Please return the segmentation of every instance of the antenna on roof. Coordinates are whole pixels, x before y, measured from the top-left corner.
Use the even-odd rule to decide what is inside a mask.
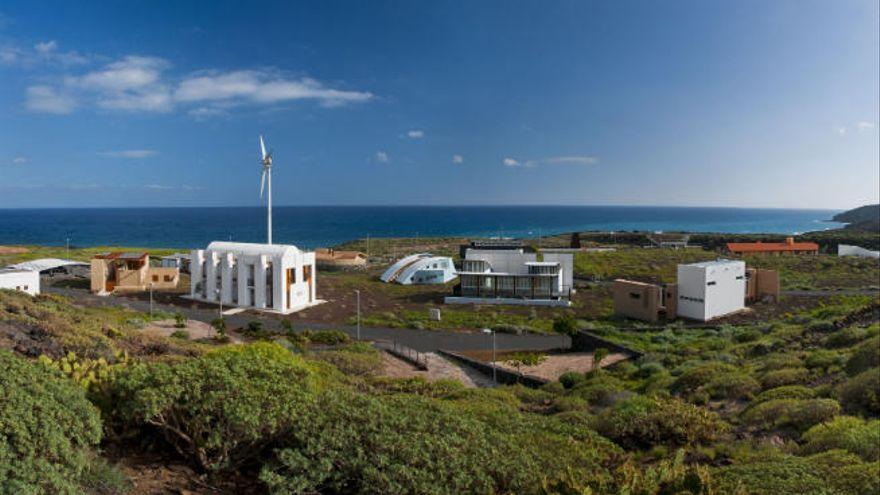
[[[262,199],[265,186],[268,186],[267,203],[267,234],[268,244],[272,245],[272,196],[271,175],[272,157],[273,151],[271,150],[267,153],[265,143],[262,135],[259,136],[260,144],[262,169],[260,193],[260,198]]]

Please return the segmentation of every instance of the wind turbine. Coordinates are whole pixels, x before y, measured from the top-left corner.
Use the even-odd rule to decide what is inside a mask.
[[[260,144],[262,169],[260,197],[262,199],[265,186],[268,185],[267,212],[267,228],[268,244],[272,245],[272,192],[271,177],[272,155],[272,151],[267,152],[263,137],[264,136],[260,135]]]

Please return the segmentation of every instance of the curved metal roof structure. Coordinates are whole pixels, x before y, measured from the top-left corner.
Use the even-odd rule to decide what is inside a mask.
[[[41,259],[37,259],[10,265],[6,268],[36,271],[40,272],[66,266],[89,266],[89,264],[83,262],[53,258],[45,258]]]
[[[444,283],[457,277],[454,264],[451,258],[434,256],[429,253],[419,253],[402,258],[390,266],[379,278],[384,282],[395,282],[406,285],[417,283]]]
[[[214,241],[208,245],[207,250],[216,251],[233,252],[242,255],[268,255],[283,256],[289,254],[295,254],[300,251],[296,246],[290,245],[271,244],[243,243],[218,241]]]

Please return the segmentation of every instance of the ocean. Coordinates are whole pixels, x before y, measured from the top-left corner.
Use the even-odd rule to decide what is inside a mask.
[[[532,237],[576,231],[668,231],[792,234],[836,228],[842,224],[827,221],[838,211],[737,208],[580,206],[417,207],[334,206],[330,207],[273,207],[273,242],[311,248],[334,245],[347,240],[367,237],[497,236]],[[68,237],[72,246],[83,247],[105,245],[140,247],[197,248],[215,240],[231,240],[241,242],[266,242],[266,209],[258,207],[195,208],[4,209],[0,209],[0,244],[64,245]]]

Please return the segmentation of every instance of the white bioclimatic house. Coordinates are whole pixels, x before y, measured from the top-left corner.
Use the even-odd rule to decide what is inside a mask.
[[[403,285],[422,284],[443,284],[457,278],[454,263],[451,258],[435,256],[428,253],[421,253],[402,258],[390,266],[379,278],[385,283],[396,282]]]
[[[745,262],[733,260],[718,260],[691,264],[679,264],[677,271],[677,283],[678,291],[677,314],[682,317],[702,321],[706,321],[745,309],[746,277]]]
[[[466,248],[461,270],[459,271],[460,283],[457,295],[446,297],[445,302],[449,304],[497,304],[563,306],[570,306],[572,253],[554,253],[544,256],[544,261],[537,261],[537,255],[522,248],[512,249],[496,249],[490,248],[472,247]]]
[[[192,251],[191,268],[191,299],[215,303],[221,301],[225,305],[286,313],[297,311],[317,304],[315,257],[313,252],[305,252],[292,245],[278,245],[224,242],[214,241],[204,250]]]
[[[10,268],[0,268],[0,289],[7,289],[20,291],[34,296],[40,294],[40,272],[33,270]]]

